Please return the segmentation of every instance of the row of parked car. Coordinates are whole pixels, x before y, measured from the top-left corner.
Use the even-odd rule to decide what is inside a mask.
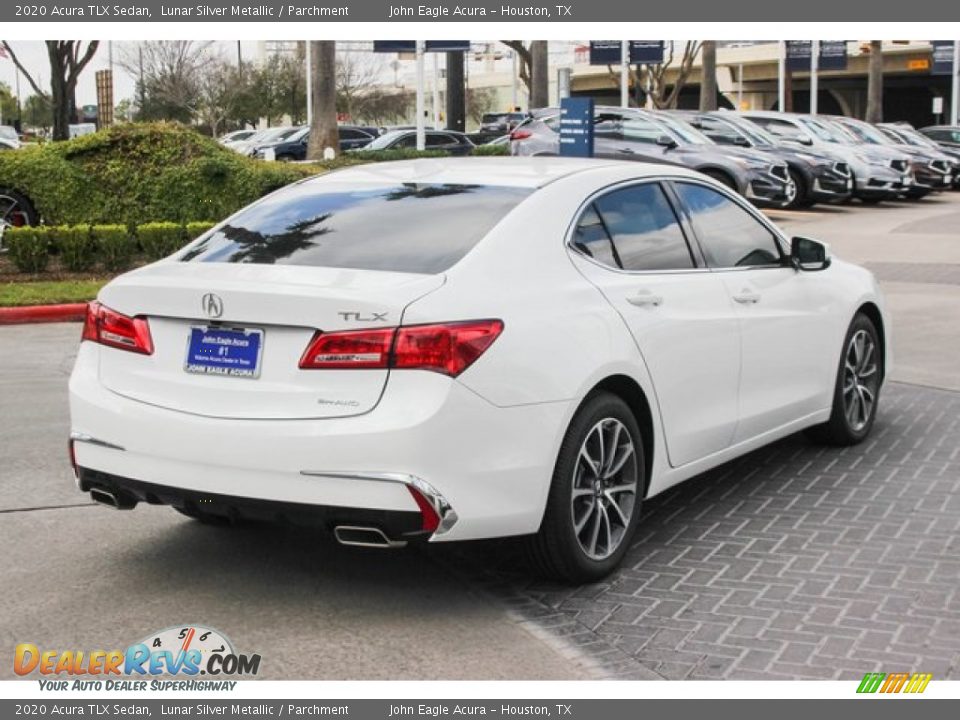
[[[306,159],[310,133],[310,126],[289,126],[256,131],[243,130],[234,132],[220,138],[222,144],[242,154],[262,159],[285,161],[301,161]],[[411,126],[380,128],[365,126],[340,125],[338,129],[340,152],[357,152],[409,148],[416,149],[416,128]],[[465,134],[454,131],[427,128],[425,139],[427,149],[443,150],[452,155],[467,155],[475,145]]]
[[[758,206],[797,208],[824,202],[837,203],[855,198],[869,204],[900,198],[916,198],[960,186],[960,129],[940,126],[918,131],[905,123],[872,124],[846,117],[755,111],[737,112],[657,111],[596,106],[594,156],[678,165],[695,169],[732,188]],[[509,134],[511,154],[525,156],[559,154],[560,108],[545,108],[535,112]]]

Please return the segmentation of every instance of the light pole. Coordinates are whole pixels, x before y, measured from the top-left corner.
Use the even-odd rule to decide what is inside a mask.
[[[811,65],[810,88],[810,114],[815,115],[818,113],[818,83],[819,58],[820,40],[813,40],[811,46]]]
[[[415,45],[416,59],[416,150],[421,151],[425,149],[424,106],[424,40],[417,40]]]
[[[622,40],[621,46],[621,108],[629,108],[629,40]]]
[[[954,45],[951,102],[951,125],[956,126],[960,120],[957,115],[960,115],[960,40],[955,40]]]
[[[786,42],[781,40],[779,44],[778,73],[778,109],[781,113],[785,111],[786,101],[785,75],[786,55]]]

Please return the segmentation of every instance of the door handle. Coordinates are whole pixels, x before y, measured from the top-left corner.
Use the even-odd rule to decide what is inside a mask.
[[[663,297],[646,291],[642,291],[626,298],[630,304],[640,307],[659,307],[663,302]]]
[[[745,287],[740,293],[733,296],[733,299],[740,304],[755,304],[759,302],[761,298],[760,294],[752,291]]]

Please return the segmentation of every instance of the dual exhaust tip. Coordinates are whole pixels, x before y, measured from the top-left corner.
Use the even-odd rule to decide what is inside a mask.
[[[100,504],[106,505],[118,510],[130,510],[136,507],[138,503],[136,498],[124,492],[115,492],[101,488],[91,488],[89,492],[92,500]]]
[[[367,526],[340,525],[334,528],[334,538],[342,545],[349,546],[392,549],[405,547],[408,542],[390,539],[380,528]],[[108,506],[118,510],[130,510],[136,507],[138,500],[130,494],[121,491],[115,492],[102,488],[96,487],[89,490],[92,501]]]

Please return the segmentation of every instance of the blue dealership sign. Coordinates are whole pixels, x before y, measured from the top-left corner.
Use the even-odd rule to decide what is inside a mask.
[[[818,67],[822,70],[843,70],[847,68],[847,41],[821,41],[819,46]]]
[[[634,64],[663,64],[665,41],[629,41],[629,63]],[[590,65],[617,65],[621,64],[622,48],[622,40],[607,40],[605,41],[590,41]]]
[[[570,97],[561,100],[559,152],[560,156],[575,157],[592,157],[594,150],[594,102],[592,98]]]
[[[416,53],[416,40],[375,40],[373,51],[377,53]],[[470,40],[443,40],[439,41],[424,41],[424,52],[453,52],[462,51],[466,52],[470,50]]]
[[[954,66],[954,41],[950,40],[932,41],[933,48],[931,74],[934,75],[952,75]]]
[[[810,72],[812,67],[812,41],[786,41],[786,70],[793,71]]]

